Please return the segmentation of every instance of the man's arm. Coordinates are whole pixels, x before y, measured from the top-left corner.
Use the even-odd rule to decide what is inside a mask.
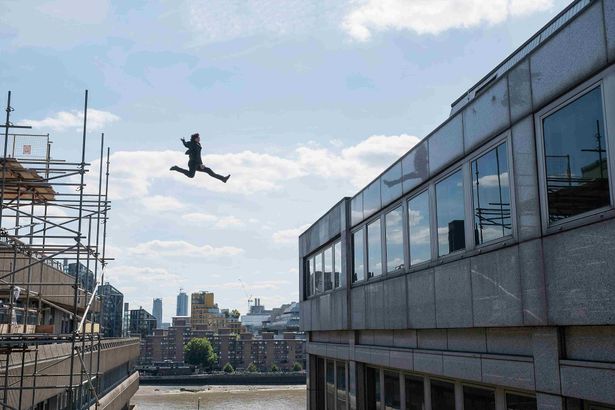
[[[183,144],[186,148],[190,148],[190,146],[188,142],[186,142],[184,138],[181,138],[181,140]]]

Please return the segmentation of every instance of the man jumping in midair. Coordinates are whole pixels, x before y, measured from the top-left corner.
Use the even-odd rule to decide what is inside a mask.
[[[183,145],[187,148],[186,155],[189,155],[188,170],[179,167],[175,165],[169,170],[179,172],[190,178],[194,177],[196,171],[204,172],[217,179],[225,183],[229,180],[230,175],[224,176],[217,174],[210,168],[204,165],[201,158],[201,153],[202,147],[200,143],[200,135],[197,133],[191,135],[189,142],[186,142],[184,138],[181,138]]]

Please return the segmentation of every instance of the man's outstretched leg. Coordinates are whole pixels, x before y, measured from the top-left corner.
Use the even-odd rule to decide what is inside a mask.
[[[203,165],[202,164],[199,170],[199,171],[204,172],[217,179],[225,183],[226,183],[229,178],[230,178],[230,174],[226,176],[223,176],[216,173],[210,168]]]
[[[190,166],[190,169],[188,170],[182,168],[175,165],[169,169],[172,171],[176,171],[181,173],[190,178],[193,178],[196,170],[195,167]]]

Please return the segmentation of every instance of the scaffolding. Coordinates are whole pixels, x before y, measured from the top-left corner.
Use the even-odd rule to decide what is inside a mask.
[[[102,390],[100,379],[102,297],[97,292],[104,279],[108,259],[105,254],[109,203],[109,148],[105,149],[104,132],[100,137],[100,162],[97,176],[86,161],[88,90],[84,97],[83,124],[78,160],[72,162],[53,158],[51,151],[52,143],[48,134],[22,133],[31,126],[11,124],[11,91],[8,95],[3,133],[0,191],[0,400],[3,409],[20,409],[37,408],[41,397],[49,397],[49,391],[57,392],[55,407],[73,409],[97,407]]]

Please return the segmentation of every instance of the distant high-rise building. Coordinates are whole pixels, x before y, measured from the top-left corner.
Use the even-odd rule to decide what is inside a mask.
[[[108,282],[104,283],[106,284],[100,286],[97,293],[102,297],[103,305],[103,314],[101,320],[102,331],[105,337],[122,337],[122,318],[123,298],[123,294]]]
[[[184,289],[180,289],[180,291],[178,295],[177,294],[177,299],[176,316],[188,316],[188,295],[182,290]]]
[[[159,328],[161,327],[162,319],[162,299],[160,298],[155,298],[153,301],[153,306],[152,313],[154,317],[155,317],[157,322],[157,326],[155,327]]]

